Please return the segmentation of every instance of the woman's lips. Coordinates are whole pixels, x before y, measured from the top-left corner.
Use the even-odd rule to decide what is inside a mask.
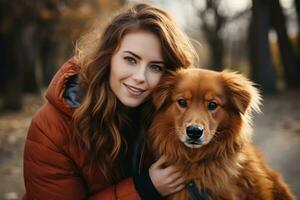
[[[125,86],[131,95],[132,94],[134,96],[140,96],[143,92],[147,91],[133,86],[128,85],[124,83]]]

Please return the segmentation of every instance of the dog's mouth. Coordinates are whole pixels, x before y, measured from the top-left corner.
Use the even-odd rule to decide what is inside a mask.
[[[200,140],[195,140],[197,141],[193,140],[187,140],[188,145],[189,144],[200,145],[202,144],[202,141]]]
[[[192,148],[199,148],[203,145],[203,141],[201,140],[199,140],[187,139],[184,143],[187,147]]]

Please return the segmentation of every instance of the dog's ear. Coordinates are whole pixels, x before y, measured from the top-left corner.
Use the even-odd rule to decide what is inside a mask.
[[[236,111],[244,115],[247,111],[251,113],[253,111],[260,112],[261,98],[260,94],[258,90],[254,85],[255,84],[243,76],[234,72],[224,71],[220,73],[224,82],[225,88],[228,98],[230,107],[235,111]]]
[[[177,73],[172,71],[167,71],[162,78],[160,82],[152,94],[152,100],[155,106],[156,110],[160,110],[163,107],[169,102],[171,101],[171,93],[174,87],[176,81]]]

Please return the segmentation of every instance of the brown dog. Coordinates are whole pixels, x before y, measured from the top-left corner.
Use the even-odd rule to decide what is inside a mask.
[[[187,180],[194,180],[199,191],[205,191],[215,200],[291,200],[295,198],[278,174],[269,168],[264,161],[260,153],[252,143],[251,113],[259,110],[261,99],[258,91],[249,80],[239,74],[231,72],[217,72],[200,69],[185,69],[166,76],[153,94],[153,100],[156,107],[156,111],[149,133],[151,148],[157,157],[164,155],[167,159],[167,164],[174,164],[182,171]],[[167,199],[185,200],[190,199],[188,192],[186,189],[171,196]]]

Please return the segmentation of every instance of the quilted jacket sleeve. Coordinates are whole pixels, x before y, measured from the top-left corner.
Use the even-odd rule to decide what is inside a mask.
[[[24,157],[24,176],[26,193],[23,199],[54,199],[75,200],[79,199],[106,200],[111,200],[115,199],[122,200],[141,200],[135,188],[132,178],[126,179],[114,186],[109,187],[96,193],[91,196],[88,192],[87,186],[80,176],[73,161],[66,154],[59,145],[55,143],[55,138],[49,137],[49,131],[57,131],[51,122],[44,118],[42,123],[46,123],[50,128],[45,129],[45,124],[41,125],[33,120],[29,128],[27,139],[25,144]]]

